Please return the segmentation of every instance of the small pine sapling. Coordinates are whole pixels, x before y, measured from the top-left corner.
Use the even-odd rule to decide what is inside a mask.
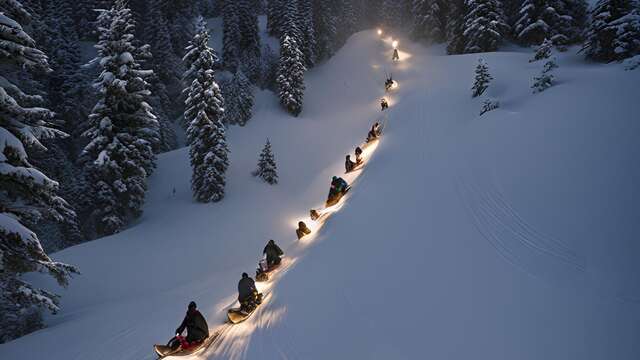
[[[545,38],[545,39],[540,45],[536,51],[533,58],[529,60],[530,63],[535,62],[541,60],[547,59],[551,56],[553,44],[550,40]]]
[[[482,108],[480,114],[480,116],[488,112],[499,108],[500,106],[499,101],[494,99],[485,99],[483,103]]]
[[[544,65],[542,70],[540,76],[534,78],[534,82],[532,86],[533,93],[538,93],[543,91],[547,89],[553,85],[554,80],[554,76],[551,72],[558,67],[558,66],[554,59],[549,59]]]
[[[274,155],[272,151],[270,142],[267,138],[266,144],[260,154],[257,169],[253,172],[253,176],[259,177],[270,185],[274,185],[278,183],[277,168]]]
[[[477,97],[483,94],[486,90],[493,79],[489,72],[489,69],[486,63],[483,59],[479,59],[478,64],[475,71],[476,74],[474,84],[472,88],[472,96]]]

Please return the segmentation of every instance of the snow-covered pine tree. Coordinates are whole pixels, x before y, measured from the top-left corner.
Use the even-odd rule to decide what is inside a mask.
[[[590,22],[587,30],[586,39],[582,51],[584,51],[587,58],[597,61],[602,62],[620,61],[638,54],[640,54],[640,9],[637,4],[632,0],[600,0],[596,5],[591,12]]]
[[[287,1],[285,0],[269,0],[267,4],[267,30],[270,35],[274,36],[279,38],[282,34],[282,23],[284,11],[284,6]]]
[[[277,91],[277,79],[279,58],[278,57],[268,44],[264,44],[262,52],[261,71],[261,88],[265,89],[269,89],[273,91]]]
[[[172,40],[173,48],[177,56],[183,56],[183,51],[189,42],[193,37],[195,30],[195,23],[196,15],[195,2],[192,0],[163,0],[163,12],[168,21],[168,25],[170,29],[170,35]]]
[[[196,34],[193,37],[186,49],[186,53],[183,58],[184,67],[186,68],[183,78],[188,87],[195,78],[200,70],[210,70],[217,71],[220,67],[220,60],[216,53],[209,45],[209,40],[210,36],[203,19],[200,19]]]
[[[73,135],[78,126],[78,118],[84,118],[90,109],[85,109],[82,105],[87,89],[88,80],[81,70],[81,55],[78,43],[79,39],[70,16],[69,4],[64,1],[57,4],[45,4],[40,7],[45,14],[43,19],[47,40],[45,49],[50,56],[50,64],[53,71],[48,78],[48,84],[49,103],[52,104],[52,109],[65,120],[65,131]]]
[[[29,21],[30,15],[17,0],[6,0],[0,3],[0,58],[3,64],[0,74],[0,189],[0,279],[0,344],[42,327],[40,309],[56,312],[58,308],[58,296],[45,290],[35,287],[21,278],[22,274],[30,272],[49,273],[61,286],[66,286],[71,275],[78,272],[73,266],[53,261],[45,253],[37,236],[29,227],[45,216],[61,221],[72,219],[76,216],[64,200],[57,195],[58,184],[36,169],[29,163],[26,147],[45,149],[40,140],[66,135],[50,127],[54,114],[46,108],[38,107],[43,101],[41,97],[28,95],[9,80],[20,67],[46,72],[49,68],[45,54],[36,48],[34,40],[23,30],[21,24]]]
[[[257,5],[255,0],[234,0],[237,4],[237,11],[239,24],[240,36],[241,62],[243,71],[252,82],[257,82],[260,77],[260,68],[261,48],[258,24],[257,9]]]
[[[481,116],[490,111],[492,111],[499,108],[500,106],[500,102],[494,99],[485,99],[484,101],[479,115]]]
[[[582,25],[585,17],[584,12],[586,8],[586,4],[584,0],[524,0],[520,7],[519,13],[519,17],[515,24],[515,36],[518,41],[525,45],[539,45],[545,39],[550,39],[554,45],[564,45],[572,43],[579,39]]]
[[[155,166],[155,156],[152,150],[158,146],[160,139],[158,123],[151,106],[145,101],[150,94],[146,79],[153,71],[141,69],[138,59],[146,53],[147,47],[137,47],[134,35],[135,27],[126,0],[116,0],[111,10],[101,12],[99,22],[109,26],[100,28],[100,38],[96,46],[99,55],[94,61],[100,62],[101,72],[95,85],[99,92],[99,99],[89,117],[89,129],[83,134],[90,140],[81,155],[89,178],[94,187],[95,201],[95,216],[98,234],[112,234],[119,231],[133,218],[141,215],[146,187],[146,179]]]
[[[477,97],[481,95],[485,92],[493,78],[489,73],[489,69],[487,64],[484,60],[480,58],[476,67],[475,72],[475,77],[474,84],[472,88],[472,97]]]
[[[502,3],[503,11],[507,20],[507,22],[512,29],[515,29],[515,24],[520,18],[519,10],[523,0],[502,0],[501,3]]]
[[[181,66],[180,61],[180,57],[176,56],[176,52],[173,47],[170,34],[171,29],[161,10],[162,0],[148,0],[148,12],[144,17],[144,39],[150,46],[151,51],[153,55],[153,70],[165,86],[177,85],[179,82]]]
[[[500,2],[497,0],[466,0],[466,4],[468,11],[464,19],[464,36],[466,40],[464,48],[464,53],[472,53],[496,51],[503,40],[509,32],[509,27],[506,22],[502,11]]]
[[[224,67],[234,73],[240,63],[242,51],[241,46],[241,41],[240,22],[237,3],[232,0],[225,0],[222,7],[223,29],[223,46],[222,55]]]
[[[317,45],[313,20],[313,9],[312,2],[308,0],[298,0],[297,3],[296,25],[299,36],[296,40],[300,42],[300,49],[304,55],[305,63],[307,68],[310,68],[314,66],[317,60],[316,51],[318,45]]]
[[[540,76],[534,77],[534,82],[532,86],[533,92],[534,94],[537,93],[541,92],[552,86],[554,78],[553,74],[549,73],[541,73]]]
[[[383,0],[382,5],[382,21],[386,28],[399,28],[403,23],[406,0]]]
[[[184,60],[187,69],[183,78],[191,80],[190,86],[184,91],[187,95],[184,118],[187,129],[187,141],[190,146],[190,156],[192,168],[192,188],[195,200],[202,202],[213,202],[220,201],[224,196],[225,174],[229,165],[228,154],[229,150],[226,141],[225,129],[223,124],[224,114],[224,100],[219,87],[214,78],[214,72],[218,67],[219,60],[213,49],[208,46],[209,34],[205,26],[198,26],[198,31],[188,47]]]
[[[465,33],[465,17],[467,13],[467,7],[466,0],[452,0],[449,9],[447,17],[447,38],[449,42],[447,46],[447,54],[460,54],[464,52],[466,40]]]
[[[75,7],[73,17],[77,27],[77,32],[81,39],[86,40],[95,40],[96,34],[96,24],[98,13],[94,9],[103,9],[108,8],[112,3],[108,0],[83,0],[81,1],[74,2]]]
[[[330,58],[336,50],[337,39],[338,17],[336,13],[336,9],[335,2],[331,0],[312,0],[314,5],[313,10],[313,22],[315,29],[315,35],[317,47],[316,52],[318,61]]]
[[[532,86],[533,92],[536,93],[541,92],[552,86],[554,81],[554,77],[551,72],[558,67],[557,62],[556,64],[555,59],[551,58],[545,63],[541,72],[540,76],[534,78],[534,82]]]
[[[529,60],[530,63],[535,62],[541,60],[548,59],[551,55],[553,44],[549,39],[544,39],[544,40],[540,45],[536,51],[532,59]]]
[[[294,116],[298,116],[302,111],[305,86],[304,83],[304,75],[306,71],[303,55],[299,49],[295,39],[286,34],[281,44],[280,59],[278,69],[277,81],[279,88],[279,94],[280,102],[285,109]]]
[[[195,199],[200,202],[216,202],[223,199],[226,185],[225,174],[229,165],[228,154],[229,150],[226,141],[225,129],[222,120],[224,113],[224,101],[219,88],[214,79],[214,71],[202,69],[198,71],[189,89],[189,96],[186,102],[187,108],[185,112],[185,118],[188,123],[187,134],[187,140],[190,147],[190,157],[192,168],[192,190]]]
[[[207,76],[209,70],[213,74],[217,68],[219,60],[214,50],[208,46],[209,38],[209,34],[206,27],[199,27],[199,31],[195,34],[193,39],[188,47],[188,51],[184,58],[184,61],[187,68],[183,77],[186,81],[191,81],[189,87],[185,88],[184,93],[186,95],[184,116],[185,128],[189,128],[191,120],[196,118],[201,106],[204,106],[204,110],[209,120],[213,121],[219,118],[219,121],[223,121],[221,110],[224,106],[216,100],[215,94],[206,95],[213,96],[212,101],[208,103],[199,96],[205,96],[200,90],[196,91],[191,88],[195,83],[193,82],[199,78],[198,85],[202,87],[208,86],[207,90],[214,88],[220,90],[214,79],[209,79]],[[215,84],[207,84],[212,80]]]
[[[357,11],[357,7],[355,3],[359,1],[349,0],[338,0],[338,9],[339,19],[337,31],[338,39],[338,43],[341,45],[345,43],[349,36],[356,32],[357,27],[358,29],[361,14]]]
[[[274,154],[273,154],[270,142],[268,138],[263,149],[260,154],[258,163],[257,168],[252,174],[255,176],[260,178],[267,183],[271,185],[274,185],[278,183],[277,167],[276,164]]]
[[[252,85],[242,71],[238,70],[229,83],[224,92],[224,96],[226,100],[225,115],[224,119],[227,124],[234,124],[243,126],[252,118],[252,109],[254,102],[254,96],[252,90]]]
[[[586,22],[588,15],[588,9],[589,5],[586,0],[561,0],[563,5],[563,15],[560,30],[568,39],[569,44],[580,43],[583,39],[584,31],[586,26]]]
[[[413,15],[414,19],[411,33],[414,38],[419,39],[423,39],[432,42],[440,43],[446,39],[446,32],[448,8],[448,1],[438,0],[413,0]]]

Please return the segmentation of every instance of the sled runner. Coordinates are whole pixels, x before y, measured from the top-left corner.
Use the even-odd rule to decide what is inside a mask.
[[[167,345],[154,345],[154,352],[158,355],[158,359],[162,359],[171,356],[187,356],[208,348],[219,336],[221,332],[215,332],[203,341],[192,345],[186,349],[179,346],[176,348],[171,346],[172,341],[179,341],[175,338],[171,339]]]
[[[257,282],[265,282],[269,280],[270,274],[281,266],[281,263],[275,264],[270,267],[267,266],[266,261],[267,260],[264,260],[260,262],[259,267],[256,271],[256,275],[255,280]]]
[[[229,309],[228,312],[228,321],[233,324],[237,324],[242,322],[249,318],[258,308],[262,304],[263,298],[263,294],[257,294],[257,303],[254,308],[247,312],[242,310],[241,307]]]

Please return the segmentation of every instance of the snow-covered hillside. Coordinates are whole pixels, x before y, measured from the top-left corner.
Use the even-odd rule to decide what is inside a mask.
[[[1,359],[152,359],[151,345],[168,340],[179,323],[188,302],[195,299],[213,330],[223,322],[227,308],[234,305],[236,285],[242,271],[252,272],[268,239],[273,238],[285,248],[288,266],[262,290],[270,294],[253,318],[226,331],[221,344],[191,358],[304,359],[637,359],[640,355],[640,267],[638,263],[640,223],[639,156],[638,91],[640,72],[626,72],[618,65],[587,65],[572,52],[560,55],[557,85],[538,95],[531,94],[531,78],[539,72],[541,63],[528,64],[530,54],[520,51],[444,57],[438,48],[425,48],[400,38],[401,62],[392,65],[390,39],[380,40],[372,30],[354,35],[335,57],[306,76],[305,110],[299,119],[285,115],[271,92],[258,92],[254,119],[244,128],[230,129],[231,162],[226,199],[220,204],[195,204],[191,198],[188,156],[186,148],[162,155],[151,183],[143,218],[126,232],[54,253],[53,258],[77,265],[82,272],[62,294],[62,313],[48,319],[48,328],[0,346]],[[382,119],[378,102],[383,95],[384,72],[392,72],[400,86],[392,92],[385,137],[371,149],[366,168],[349,179],[356,183],[343,207],[310,239],[295,240],[295,224],[323,202],[332,175],[343,173],[343,158],[362,142],[371,124]],[[501,102],[501,108],[478,118],[481,100],[470,98],[473,72],[478,56],[485,58],[495,79],[487,92]],[[260,148],[268,136],[273,145],[282,181],[271,187],[251,177]]]

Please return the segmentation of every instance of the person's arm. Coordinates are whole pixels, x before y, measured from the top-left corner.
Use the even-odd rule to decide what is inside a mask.
[[[183,320],[181,324],[176,330],[176,334],[181,334],[185,329],[187,325],[187,322],[188,314]]]
[[[279,256],[280,256],[284,255],[284,253],[282,249],[278,246],[276,244],[276,248]]]

